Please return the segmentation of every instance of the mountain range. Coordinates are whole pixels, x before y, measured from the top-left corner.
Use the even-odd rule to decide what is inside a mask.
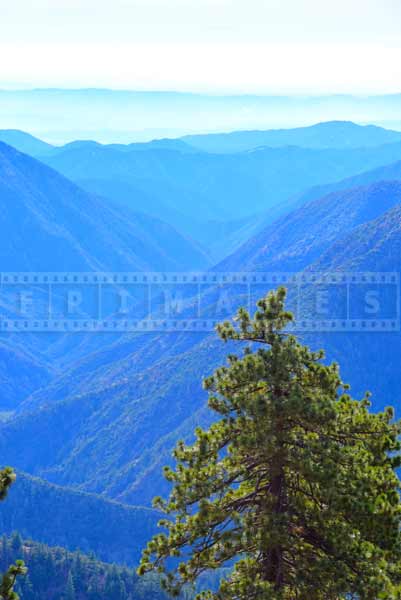
[[[401,141],[401,131],[393,131],[372,125],[361,126],[348,121],[323,122],[312,126],[289,129],[281,129],[262,131],[236,131],[229,133],[220,133],[201,135],[190,135],[180,138],[186,143],[201,150],[214,153],[225,153],[240,152],[264,146],[273,147],[294,146],[319,149],[336,148],[352,148],[373,147],[391,143],[395,143]]]
[[[200,249],[170,226],[157,219],[129,211],[117,211],[103,199],[92,194],[88,194],[52,169],[0,142],[0,182],[1,228],[9,234],[1,237],[0,248],[2,271],[37,271],[144,270],[175,270],[192,267],[197,268],[205,266],[207,262]]]
[[[0,128],[11,127],[29,131],[51,143],[62,143],[78,139],[98,139],[103,142],[119,142],[146,141],[162,137],[178,137],[188,134],[223,132],[243,130],[268,129],[280,127],[292,128],[333,118],[364,123],[374,123],[389,127],[400,126],[401,94],[375,95],[348,95],[344,94],[322,95],[267,95],[245,94],[229,95],[185,93],[170,91],[141,91],[98,89],[52,89],[16,90],[0,90]]]
[[[0,143],[0,246],[3,270],[40,271],[159,271],[208,270],[209,274],[274,272],[371,273],[398,272],[401,254],[401,144],[378,128],[357,128],[331,123],[311,130],[277,134],[277,144],[299,136],[315,147],[265,147],[222,154],[194,150],[189,140],[163,141],[144,147],[115,147],[86,142],[46,149],[41,161],[4,144]],[[78,547],[104,560],[135,564],[145,538],[155,529],[156,514],[149,508],[152,497],[169,491],[161,471],[178,439],[190,439],[196,425],[207,425],[211,419],[201,381],[232,352],[241,351],[234,345],[224,346],[213,333],[184,332],[128,334],[3,334],[0,343],[0,376],[2,380],[0,451],[3,461],[18,468],[19,480],[0,512],[2,531],[20,530],[24,537],[74,550]],[[375,410],[391,403],[399,410],[401,390],[398,374],[401,335],[398,327],[391,331],[306,331],[301,337],[314,347],[325,346],[328,360],[339,360],[345,381],[349,381],[356,396],[371,388]],[[215,307],[220,290],[216,284],[201,292],[209,306]],[[244,300],[235,286],[228,287],[231,313]],[[212,265],[209,249],[214,232],[221,232],[214,248],[222,260]],[[389,307],[393,286],[375,281],[372,290],[385,292]],[[10,312],[9,296],[4,288],[1,297],[2,313]],[[195,237],[196,227],[203,229],[214,222],[209,231]],[[272,287],[271,283],[258,285],[260,295]],[[122,189],[136,190],[131,197],[120,194]],[[337,138],[323,133],[337,128]],[[49,513],[53,527],[45,527]]]
[[[110,206],[119,210],[123,207],[136,212],[143,212],[150,216],[162,219],[177,229],[183,231],[199,244],[211,261],[216,262],[237,248],[266,222],[271,222],[284,209],[291,209],[292,198],[312,187],[330,182],[334,183],[357,173],[389,164],[401,159],[401,142],[361,148],[313,148],[294,146],[262,147],[234,154],[215,154],[183,151],[174,146],[157,147],[151,144],[146,152],[135,147],[106,146],[90,142],[81,142],[56,149],[40,158],[48,165],[73,181],[91,194],[101,195],[110,201]]]

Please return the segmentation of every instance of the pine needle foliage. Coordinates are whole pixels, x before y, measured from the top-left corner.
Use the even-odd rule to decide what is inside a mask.
[[[161,574],[166,589],[174,596],[205,572],[230,566],[229,575],[221,581],[218,590],[202,592],[198,597],[204,600],[329,600],[349,599],[372,600],[401,598],[401,559],[399,481],[395,471],[400,464],[400,423],[395,421],[391,407],[379,414],[370,413],[369,395],[358,401],[349,396],[349,387],[341,381],[337,364],[323,364],[323,351],[314,352],[287,331],[293,317],[285,308],[286,289],[280,288],[259,301],[253,318],[245,309],[240,309],[234,321],[221,324],[217,330],[223,341],[246,342],[239,355],[228,355],[228,364],[219,368],[204,383],[210,393],[209,406],[219,417],[208,430],[196,429],[196,442],[192,446],[179,441],[174,453],[176,468],[165,468],[165,477],[173,484],[169,500],[155,499],[155,505],[167,514],[160,524],[168,532],[155,535],[144,551],[139,574],[155,571]]]
[[[26,574],[27,570],[22,560],[18,560],[12,565],[8,569],[2,576],[0,580],[0,599],[5,600],[19,600],[19,595],[13,590],[18,576]],[[13,470],[9,467],[4,467],[0,472],[0,501],[4,500],[6,497],[10,487],[16,479],[16,476]]]

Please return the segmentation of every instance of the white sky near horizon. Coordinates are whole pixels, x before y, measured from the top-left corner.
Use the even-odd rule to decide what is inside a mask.
[[[0,88],[62,87],[104,87],[122,89],[155,89],[217,93],[295,93],[299,94],[338,93],[375,94],[401,92],[401,0],[241,0],[7,0],[0,0]]]

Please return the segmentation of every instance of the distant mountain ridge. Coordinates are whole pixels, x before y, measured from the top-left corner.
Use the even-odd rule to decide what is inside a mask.
[[[277,147],[263,146],[231,154],[210,154],[180,139],[159,139],[147,143],[113,144],[104,145],[94,141],[78,140],[59,147],[46,146],[46,151],[40,152],[40,159],[91,193],[106,197],[119,212],[124,206],[134,212],[142,212],[165,221],[180,231],[184,231],[201,245],[211,262],[217,262],[238,248],[243,242],[267,223],[307,201],[335,190],[353,187],[382,179],[397,179],[395,175],[391,177],[372,173],[372,179],[364,180],[363,175],[369,168],[379,170],[382,166],[401,159],[401,133],[372,126],[360,126],[353,123],[335,121],[289,130],[222,133],[223,140],[236,140],[249,133],[256,144],[261,136]],[[210,136],[199,136],[200,141]]]
[[[262,222],[265,214],[286,204],[289,199],[313,186],[340,180],[370,168],[375,168],[401,159],[401,142],[377,147],[357,149],[312,149],[293,146],[281,148],[262,148],[248,152],[230,154],[186,153],[171,149],[131,150],[123,152],[107,146],[80,145],[66,150],[62,148],[43,159],[47,164],[90,192],[101,193],[113,201],[117,207],[125,206],[135,211],[144,211],[152,216],[156,215],[180,230],[185,231],[202,245],[216,262],[238,247],[252,232],[252,228],[257,226],[258,214]],[[223,230],[221,225],[228,221],[234,224],[229,237],[223,239],[219,232]]]
[[[295,208],[308,202],[337,191],[345,190],[357,187],[366,186],[372,183],[382,181],[390,181],[401,180],[401,161],[397,161],[386,165],[369,170],[365,170],[353,176],[331,183],[313,187],[290,199],[288,205]]]
[[[117,211],[101,198],[84,191],[49,167],[5,144],[0,141],[0,230],[2,234],[0,238],[1,269],[7,271],[64,271],[119,270],[170,270],[201,267],[207,265],[207,260],[200,249],[166,223],[141,213]]]
[[[46,156],[56,155],[61,151],[87,146],[108,148],[124,152],[154,149],[168,149],[187,153],[203,151],[211,153],[228,154],[253,150],[260,147],[278,148],[288,146],[294,146],[313,149],[329,149],[374,147],[401,141],[401,131],[392,130],[370,124],[362,125],[349,121],[334,121],[321,122],[303,127],[261,130],[238,130],[229,132],[186,135],[179,138],[158,138],[148,141],[132,141],[128,143],[101,143],[96,140],[75,140],[64,144],[52,145],[22,130],[12,130],[0,129],[0,140],[14,147],[18,150],[39,158]]]
[[[263,95],[250,94],[223,95],[162,91],[147,91],[98,89],[55,89],[14,90],[0,90],[0,114],[4,125],[28,131],[35,131],[37,135],[57,144],[72,139],[98,139],[102,141],[122,142],[143,141],[163,137],[179,137],[189,133],[207,133],[221,131],[268,129],[280,127],[297,127],[327,119],[327,115],[340,120],[364,122],[400,122],[401,94],[374,96],[331,95],[309,96]]]
[[[361,224],[376,218],[395,206],[401,203],[401,181],[380,181],[367,186],[352,188],[334,192],[304,204],[299,208],[275,221],[249,240],[232,255],[213,268],[218,271],[265,271],[286,270],[299,271],[318,258],[323,250],[332,243],[346,236],[348,232]]]
[[[349,121],[330,121],[293,129],[275,129],[263,131],[234,131],[230,133],[223,133],[183,136],[181,139],[188,144],[203,151],[221,153],[241,152],[264,146],[273,147],[294,146],[319,149],[338,148],[354,148],[378,146],[389,143],[394,143],[401,140],[401,132],[386,129],[372,125],[358,125]]]
[[[52,150],[53,146],[34,136],[24,131],[12,129],[2,129],[0,132],[0,141],[13,147],[19,151],[29,155],[35,157],[45,154]]]

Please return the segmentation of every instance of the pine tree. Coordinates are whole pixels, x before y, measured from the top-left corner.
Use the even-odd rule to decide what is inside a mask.
[[[23,599],[24,600],[35,600],[35,595],[31,581],[29,576],[28,574],[23,577],[24,578],[19,579],[17,583],[17,587]]]
[[[15,554],[21,554],[23,548],[23,544],[22,539],[19,533],[18,532],[14,532],[11,537],[10,541],[11,549],[14,555]]]
[[[113,600],[123,600],[126,596],[126,592],[124,584],[116,567],[114,564],[112,570],[108,574],[105,581],[105,595],[109,598],[113,598]]]
[[[71,571],[70,571],[68,575],[68,577],[65,591],[64,598],[66,600],[75,600],[76,597],[73,577]]]
[[[23,561],[17,560],[14,565],[10,566],[7,571],[2,577],[0,581],[0,598],[4,600],[18,600],[19,598],[18,594],[13,590],[18,576],[26,574],[27,570],[24,565]],[[6,467],[0,471],[0,501],[4,500],[6,497],[10,487],[16,478],[14,471],[10,467]]]
[[[81,555],[78,551],[74,555],[73,563],[72,564],[71,571],[73,574],[75,590],[78,596],[82,591],[83,593],[83,589],[85,578],[85,570]]]
[[[226,322],[217,328],[221,339],[241,342],[242,354],[228,356],[228,364],[218,369],[204,384],[210,392],[209,406],[219,417],[208,430],[196,429],[196,442],[189,446],[180,441],[173,453],[177,462],[175,470],[165,467],[165,475],[173,487],[169,500],[155,499],[155,505],[169,515],[159,523],[168,531],[153,537],[144,553],[138,574],[157,571],[169,592],[176,596],[187,583],[194,583],[203,572],[229,566],[229,575],[222,580],[217,592],[203,592],[199,597],[220,600],[336,600],[350,598],[369,600],[401,598],[401,559],[399,482],[394,470],[400,464],[399,423],[394,423],[391,408],[379,414],[370,413],[368,395],[358,402],[350,397],[348,388],[340,379],[338,366],[322,364],[323,352],[313,352],[287,332],[293,315],[285,311],[285,290],[281,288],[258,302],[258,308],[253,318],[241,308],[234,323]]]

